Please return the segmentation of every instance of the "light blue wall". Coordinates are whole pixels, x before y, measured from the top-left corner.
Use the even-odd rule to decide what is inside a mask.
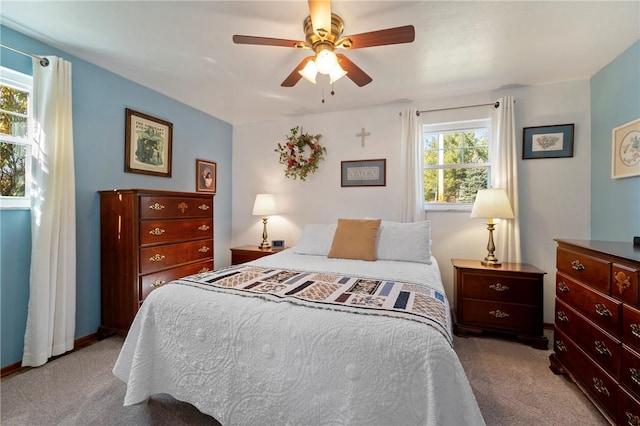
[[[640,176],[617,179],[611,179],[612,129],[640,117],[640,41],[636,41],[632,46],[592,77],[590,82],[591,96],[591,160],[591,238],[595,240],[621,241],[630,242],[634,236],[640,236]]]
[[[24,51],[41,55],[56,55],[72,62],[74,145],[76,188],[77,272],[76,339],[95,333],[100,324],[100,280],[99,203],[98,190],[121,188],[144,188],[183,191],[195,191],[195,158],[217,162],[217,193],[215,199],[215,239],[216,267],[227,265],[231,234],[231,191],[232,129],[231,125],[89,63],[46,45],[0,25],[0,37],[3,43]],[[0,295],[2,328],[0,363],[4,367],[21,360],[28,296],[28,280],[30,256],[30,228],[28,211],[1,211],[0,215],[2,238]],[[164,178],[124,172],[124,141],[125,111],[127,107],[169,121],[173,123],[173,145],[172,178]],[[31,60],[2,48],[0,58],[0,64],[31,74]]]

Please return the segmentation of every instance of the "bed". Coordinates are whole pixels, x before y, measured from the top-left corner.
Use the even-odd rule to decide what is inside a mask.
[[[417,252],[408,241],[409,250],[385,250],[386,245],[397,245],[397,238],[415,238],[424,249],[425,239],[411,232],[399,237],[392,223],[387,223],[386,238],[381,225],[376,241],[376,261],[330,257],[332,236],[339,234],[336,225],[306,226],[299,244],[294,248],[244,264],[183,278],[153,291],[142,305],[126,338],[113,371],[116,376],[127,384],[124,406],[144,402],[153,394],[164,393],[191,404],[225,425],[480,425],[484,422],[465,374],[452,346],[450,314],[437,263],[427,248]],[[414,257],[419,253],[419,261],[407,261],[405,256]]]

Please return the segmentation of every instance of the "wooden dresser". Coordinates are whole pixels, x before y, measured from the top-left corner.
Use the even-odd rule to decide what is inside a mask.
[[[479,260],[452,259],[454,270],[454,333],[459,336],[489,332],[511,335],[537,349],[548,349],[548,340],[543,331],[543,280],[545,272],[530,264],[505,262],[498,266],[483,266]]]
[[[138,189],[100,191],[101,231],[101,326],[98,332],[100,338],[115,333],[122,335],[126,334],[141,304],[151,291],[172,280],[214,268],[214,243],[213,194],[173,192]]]
[[[640,310],[639,306],[640,250],[629,243],[580,240],[563,240],[557,239],[556,303],[555,308],[554,351],[550,356],[552,372],[568,374],[612,424],[640,425]]]

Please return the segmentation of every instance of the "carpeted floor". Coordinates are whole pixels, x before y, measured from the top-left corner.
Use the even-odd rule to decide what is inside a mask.
[[[166,395],[154,396],[146,403],[130,407],[122,407],[125,385],[110,373],[123,341],[118,338],[110,338],[54,360],[44,366],[5,378],[0,382],[1,404],[0,422],[3,426],[16,425],[219,425],[214,419],[201,413],[191,405],[177,401]],[[556,376],[548,368],[550,351],[536,350],[517,342],[487,337],[459,338],[455,337],[456,350],[468,376],[487,425],[606,425],[606,421],[574,385],[562,376]]]

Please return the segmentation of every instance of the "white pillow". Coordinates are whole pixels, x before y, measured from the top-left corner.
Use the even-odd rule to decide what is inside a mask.
[[[403,223],[386,221],[382,221],[379,231],[376,255],[377,259],[382,260],[389,260],[413,262],[431,264],[431,254],[430,221],[426,221],[407,223]]]
[[[334,236],[337,224],[333,223],[334,224],[306,224],[303,228],[302,234],[296,246],[291,249],[293,253],[302,254],[327,256],[330,250]]]

